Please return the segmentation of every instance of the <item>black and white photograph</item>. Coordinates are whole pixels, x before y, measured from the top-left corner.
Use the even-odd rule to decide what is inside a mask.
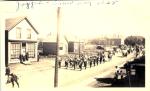
[[[40,0],[38,1],[0,1],[0,69],[1,91],[25,91],[42,90],[49,91],[56,88],[60,89],[67,88],[71,90],[86,88],[101,90],[105,90],[101,88],[119,89],[124,88],[131,90],[130,88],[141,88],[144,90],[149,87],[150,83],[149,74],[149,70],[148,68],[150,64],[148,59],[149,55],[149,40],[150,20],[149,5],[150,1],[146,0],[82,0],[74,1],[76,0],[60,1],[44,1]]]

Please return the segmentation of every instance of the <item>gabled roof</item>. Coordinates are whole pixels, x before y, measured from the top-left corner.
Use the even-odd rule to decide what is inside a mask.
[[[68,42],[80,42],[81,43],[85,41],[82,39],[80,39],[74,36],[64,36],[65,40]]]
[[[42,42],[56,42],[56,35],[49,35],[45,36],[45,37]]]
[[[54,34],[48,34],[48,35],[44,37],[42,42],[56,42],[57,40],[57,34],[53,33]],[[66,42],[68,41],[66,41],[64,36],[59,35],[59,42],[61,43],[65,41]]]
[[[11,30],[17,25],[24,20],[26,20],[28,23],[38,35],[39,33],[38,32],[31,23],[27,17],[23,16],[19,17],[6,19],[5,26],[5,30],[10,31]]]
[[[79,42],[79,39],[73,36],[69,35],[68,36],[64,36],[65,40],[68,42]]]

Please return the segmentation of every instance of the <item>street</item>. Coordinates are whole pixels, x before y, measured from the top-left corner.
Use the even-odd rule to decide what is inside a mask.
[[[56,59],[48,58],[44,58],[40,59],[40,62],[32,62],[32,64],[31,65],[17,64],[11,64],[10,67],[13,73],[17,74],[19,78],[20,88],[18,88],[16,84],[14,88],[12,88],[12,85],[10,84],[6,84],[6,90],[8,91],[12,89],[35,89],[34,88],[38,89],[42,88],[49,89],[54,87],[53,82],[54,84],[54,60]],[[97,66],[90,68],[88,67],[85,71],[84,67],[82,71],[70,69],[67,69],[64,67],[59,68],[58,75],[59,75],[58,80],[58,86],[59,88],[74,87],[92,87],[89,85],[91,85],[96,82],[94,82],[96,77],[104,77],[108,75],[112,75],[113,76],[115,70],[115,66],[120,66],[132,59],[133,59],[134,55],[132,54],[131,54],[126,57],[120,57],[116,54],[112,59],[111,61],[108,61]]]

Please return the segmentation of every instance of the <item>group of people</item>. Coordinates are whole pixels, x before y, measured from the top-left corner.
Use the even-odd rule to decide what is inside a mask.
[[[103,63],[107,61],[110,61],[117,51],[106,51],[108,52],[102,51],[104,52],[101,52],[96,55],[92,55],[88,56],[86,55],[82,55],[79,57],[68,57],[64,59],[60,58],[59,61],[59,68],[61,68],[64,61],[64,66],[67,70],[69,68],[78,69],[82,70],[84,68],[85,70],[88,66],[90,68],[99,64]],[[127,49],[127,53],[124,55],[122,56],[126,56],[134,51],[136,51],[136,55],[137,54],[139,53],[138,49],[139,51],[140,47],[135,47],[137,48],[129,48]]]
[[[29,55],[27,51],[26,53],[20,54],[19,57],[20,63],[22,63],[26,61],[28,61],[29,57]]]
[[[143,46],[136,46],[132,47],[128,47],[127,50],[126,56],[127,55],[131,53],[134,53],[135,55],[134,61],[135,62],[139,62],[137,61],[135,61],[136,60],[140,60],[144,61],[145,60],[141,59],[145,57],[145,51]],[[115,77],[114,78],[118,80],[119,79],[123,79],[125,75],[126,76],[127,76],[131,74],[131,70],[133,67],[132,68],[133,65],[128,64],[131,62],[127,62],[124,66],[124,68],[127,70],[125,72],[121,71],[123,70],[121,69],[117,66],[115,66],[116,70],[115,73]]]
[[[121,52],[122,50],[122,54],[123,56],[127,56],[129,54],[133,52],[135,52],[136,56],[137,57],[140,53],[141,51],[143,56],[144,52],[144,46],[140,46],[136,45],[137,46],[128,46],[123,50],[122,48]]]
[[[90,67],[95,66],[102,63],[106,62],[106,55],[105,56],[104,52],[100,53],[98,53],[98,55],[89,56],[85,55],[81,55],[80,57],[68,57],[65,59],[63,61],[61,57],[59,60],[59,69],[61,67],[63,62],[64,62],[64,66],[66,69],[71,68],[73,68],[75,71],[75,69],[79,69],[82,70],[83,68],[86,69],[88,67],[92,68]],[[111,52],[108,52],[107,56],[108,60],[107,61],[110,61],[112,59],[112,55]]]

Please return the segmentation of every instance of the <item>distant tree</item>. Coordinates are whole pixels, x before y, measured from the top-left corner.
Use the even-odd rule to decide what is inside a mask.
[[[145,45],[145,38],[141,36],[127,36],[129,37],[125,38],[124,43],[127,45],[135,46],[136,45]]]

